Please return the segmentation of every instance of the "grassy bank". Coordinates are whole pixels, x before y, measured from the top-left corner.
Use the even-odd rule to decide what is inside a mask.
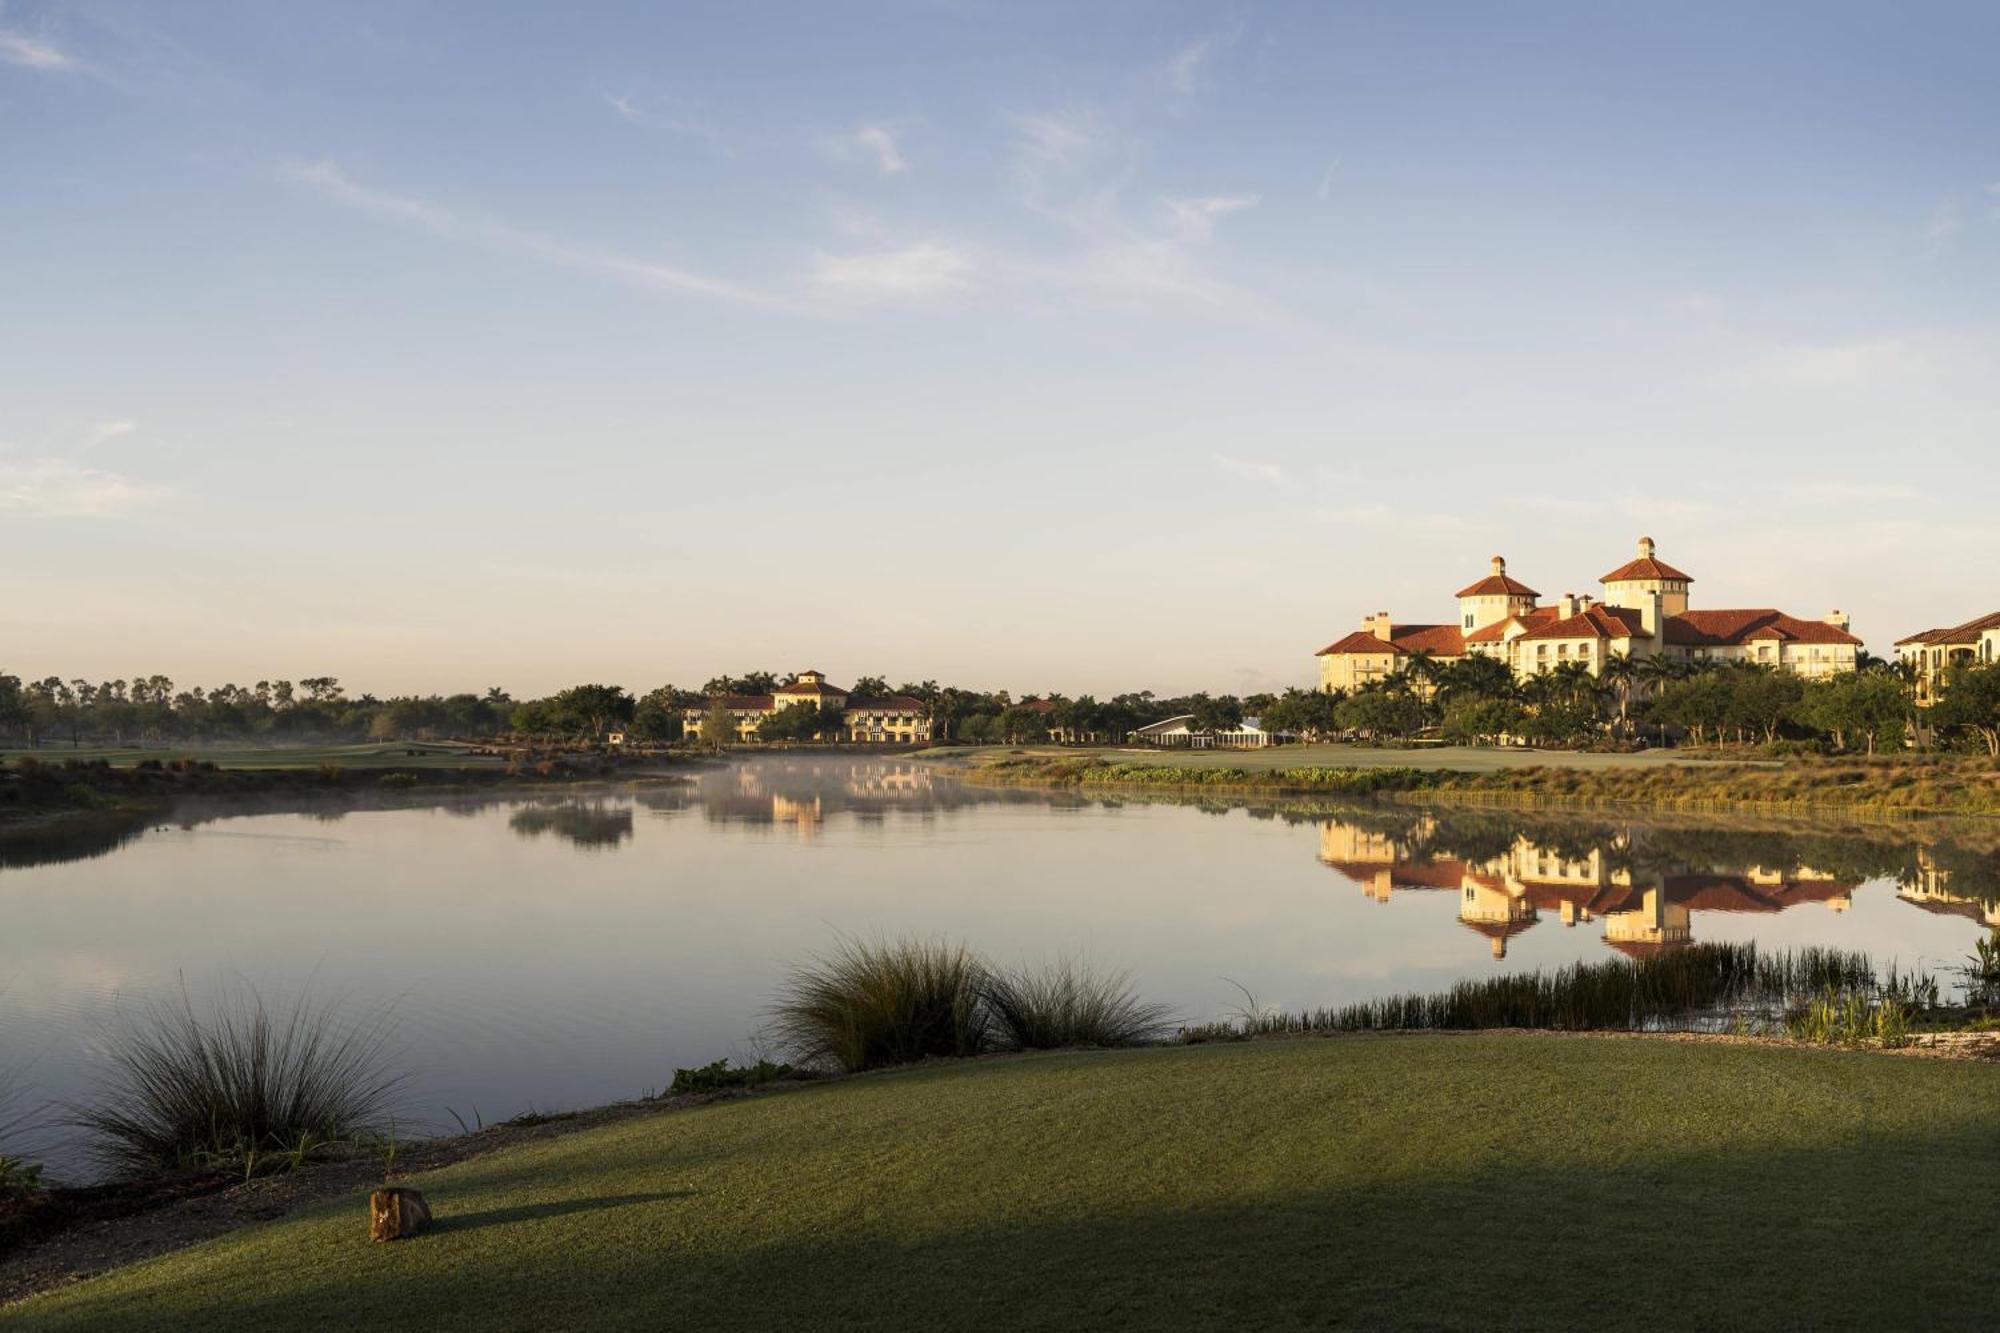
[[[1117,761],[1093,755],[1078,757],[1030,755],[989,757],[966,766],[962,776],[973,782],[1116,790],[1422,798],[1471,804],[1783,813],[1835,812],[1886,815],[2000,815],[2000,764],[1976,756],[1864,760],[1803,759],[1774,763],[1623,764],[1590,768],[1534,766],[1468,771],[1429,767],[1295,765],[1244,767],[1208,762],[1184,762],[1176,755]]]
[[[40,1298],[7,1312],[21,1329],[246,1329],[409,1325],[441,1328],[1291,1326],[1347,1325],[1870,1326],[1921,1317],[1938,1327],[1991,1324],[2000,1304],[1973,1251],[1949,1238],[1983,1234],[1991,1208],[1979,1181],[2000,1164],[1990,1118],[2000,1067],[1634,1038],[1487,1037],[1370,1037],[1023,1057],[925,1067],[652,1116],[496,1154],[415,1178],[440,1215],[434,1234],[387,1247],[368,1244],[360,1195]]]

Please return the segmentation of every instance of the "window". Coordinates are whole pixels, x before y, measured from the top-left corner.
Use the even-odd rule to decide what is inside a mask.
[[[1469,613],[1464,616],[1464,628],[1471,629],[1474,627],[1474,616]]]

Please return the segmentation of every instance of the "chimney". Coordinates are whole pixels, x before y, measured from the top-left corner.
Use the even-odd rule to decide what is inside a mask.
[[[1573,593],[1565,592],[1558,598],[1558,618],[1563,619],[1568,619],[1578,614],[1579,610],[1578,599]]]
[[[1649,559],[1653,557],[1655,552],[1655,544],[1652,538],[1648,536],[1642,536],[1639,540],[1637,546],[1638,556],[1643,559]]]
[[[1503,556],[1496,555],[1491,558],[1490,567],[1492,575],[1504,575],[1506,571],[1506,562]]]
[[[1392,630],[1390,616],[1386,610],[1381,610],[1365,620],[1363,628],[1379,639],[1386,641],[1392,638]]]
[[[1661,593],[1656,590],[1645,593],[1639,609],[1642,631],[1658,645],[1663,639],[1663,601]]]
[[[1580,594],[1577,599],[1579,611],[1587,610],[1593,605],[1594,601],[1593,595],[1587,594]]]
[[[1838,609],[1835,609],[1825,617],[1825,623],[1843,631],[1849,630],[1850,624],[1850,618],[1846,613]]]

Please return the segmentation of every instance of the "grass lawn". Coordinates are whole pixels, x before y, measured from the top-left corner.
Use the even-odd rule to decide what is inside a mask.
[[[30,756],[51,764],[72,760],[91,762],[103,760],[117,767],[128,767],[147,758],[164,762],[185,758],[212,762],[219,767],[249,769],[312,768],[327,765],[356,768],[458,768],[501,765],[504,761],[494,757],[474,757],[464,745],[433,742],[395,742],[339,745],[248,747],[173,747],[147,748],[87,746],[73,749],[55,742],[36,750],[0,748],[0,761]]]
[[[987,759],[1020,756],[1082,760],[1097,757],[1106,761],[1203,768],[1231,768],[1253,772],[1308,767],[1348,768],[1381,767],[1487,772],[1531,767],[1566,768],[1596,771],[1657,768],[1664,765],[1710,762],[1688,758],[1670,749],[1624,754],[1486,747],[1426,746],[1405,749],[1336,744],[1309,744],[1246,750],[1171,750],[1134,747],[1122,748],[1028,746],[943,747],[919,753],[920,757],[980,762]]]
[[[435,1232],[406,1243],[370,1245],[361,1198],[248,1230],[15,1307],[0,1319],[26,1329],[396,1329],[1324,1327],[1439,1326],[1993,1326],[2000,1293],[1984,1266],[2000,1169],[2000,1067],[1882,1056],[1639,1040],[1490,1035],[1358,1038],[1049,1055],[916,1069],[648,1117],[460,1164],[418,1179],[442,1221]]]

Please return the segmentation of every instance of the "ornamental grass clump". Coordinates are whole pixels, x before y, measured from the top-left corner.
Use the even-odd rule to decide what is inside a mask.
[[[795,969],[774,1011],[774,1035],[801,1065],[832,1065],[850,1073],[933,1058],[974,1056],[991,1048],[991,1020],[981,994],[990,974],[984,962],[961,944],[919,939],[867,942],[843,938],[832,950]]]
[[[72,1108],[69,1121],[86,1134],[92,1154],[112,1174],[129,1175],[185,1168],[234,1168],[250,1175],[265,1167],[302,1162],[324,1146],[378,1140],[387,1130],[403,1075],[391,1070],[387,1014],[358,1022],[347,1022],[334,1008],[302,997],[283,1013],[274,1014],[255,991],[247,987],[224,993],[203,1013],[187,997],[154,1008],[112,1036],[109,1052],[111,1070],[95,1102]]]
[[[990,972],[982,991],[998,1044],[1017,1050],[1129,1046],[1160,1040],[1171,1028],[1167,1007],[1142,1001],[1132,991],[1128,972],[1101,973],[1071,958],[1053,964]]]

